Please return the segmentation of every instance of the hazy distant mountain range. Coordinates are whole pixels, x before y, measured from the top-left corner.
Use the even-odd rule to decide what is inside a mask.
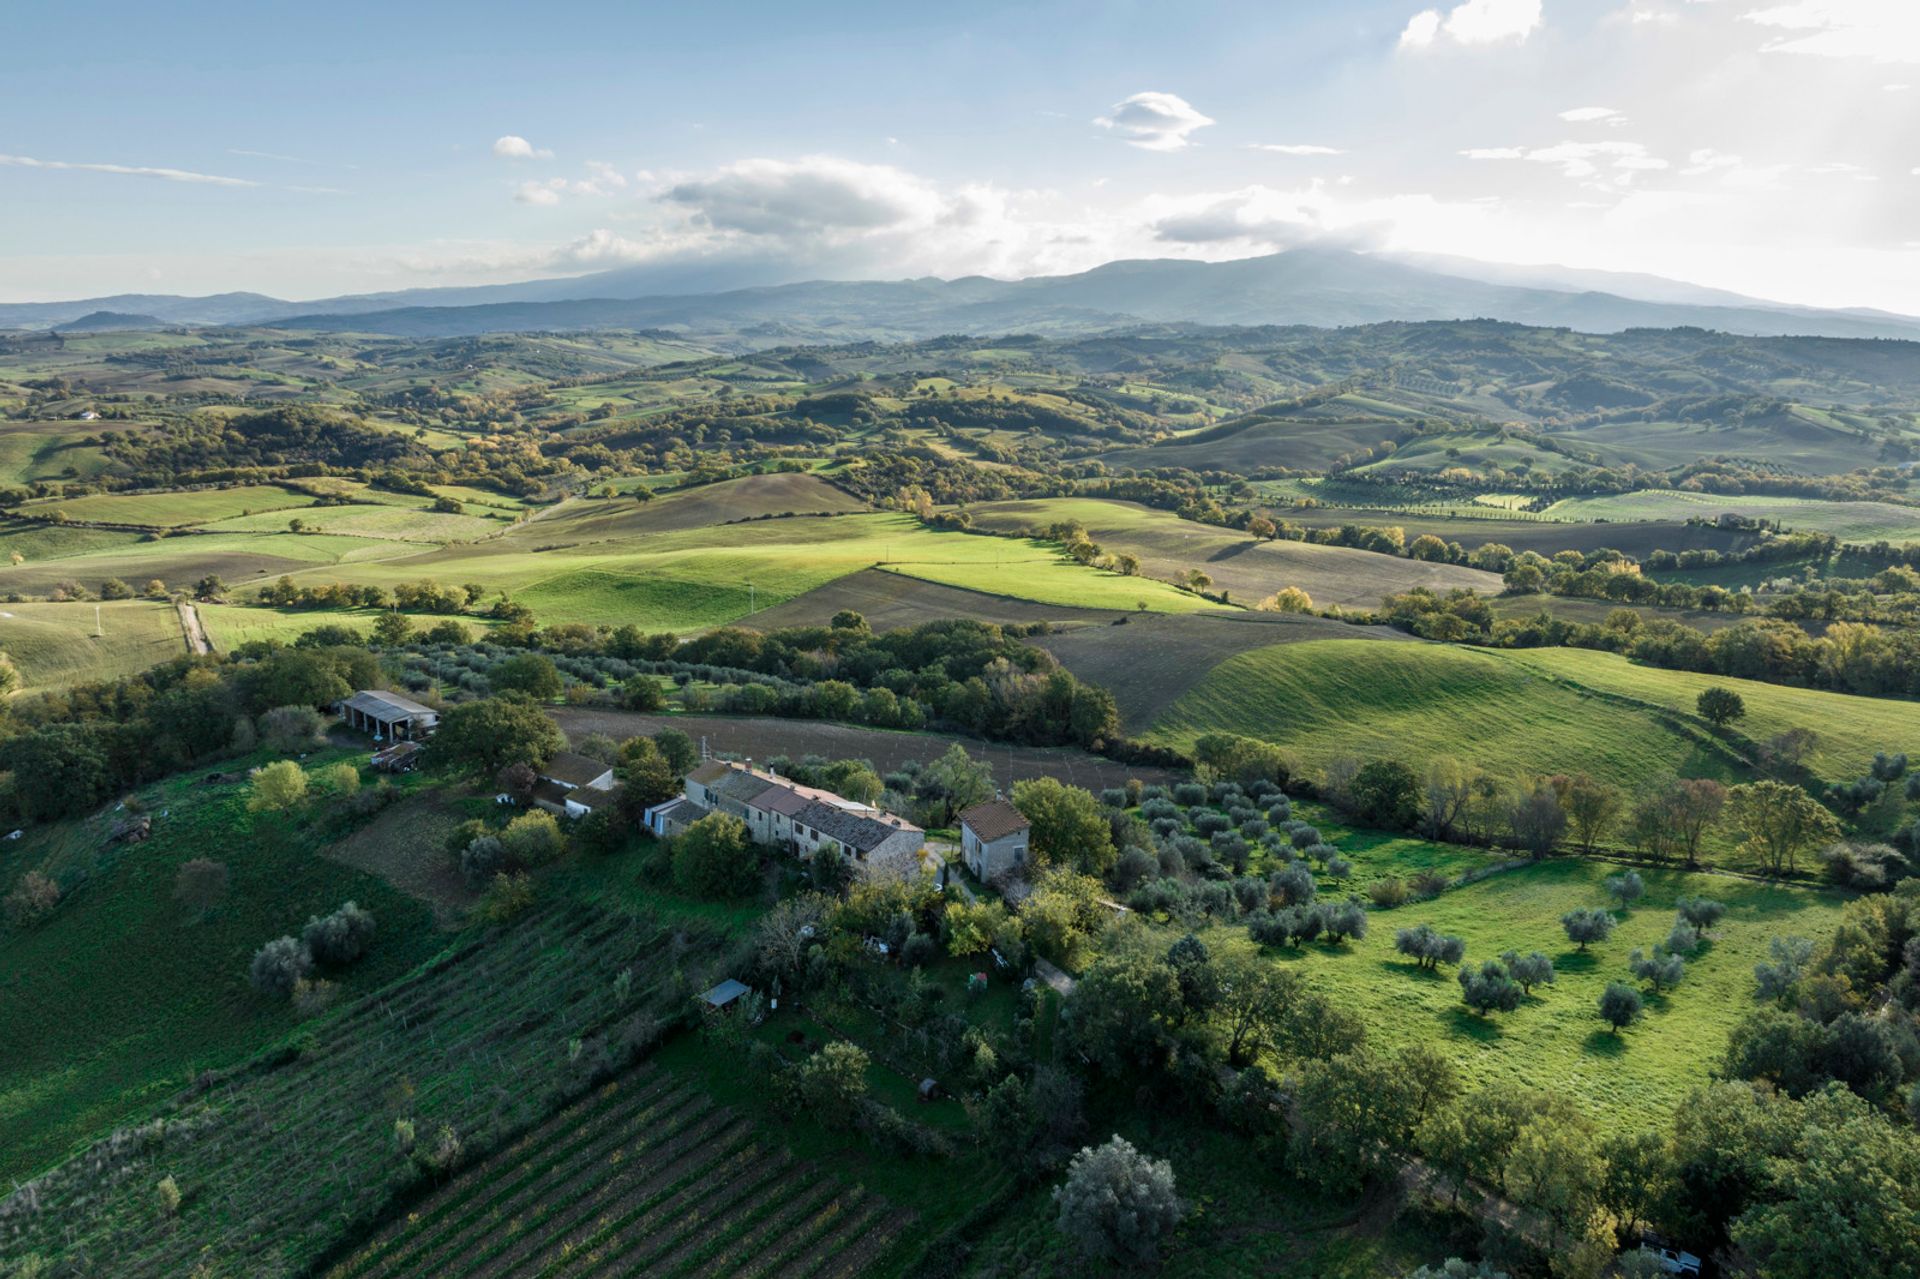
[[[760,342],[915,339],[947,333],[1082,333],[1141,323],[1340,326],[1388,321],[1484,318],[1596,332],[1692,326],[1748,335],[1920,339],[1920,318],[1866,310],[1827,310],[1778,304],[1651,276],[1486,263],[1450,257],[1392,257],[1319,247],[1215,264],[1167,259],[1118,261],[1079,274],[1003,281],[980,277],[883,281],[819,281],[701,290],[698,278],[643,267],[506,285],[420,290],[292,302],[249,292],[197,297],[126,295],[53,303],[0,304],[0,328],[105,329],[124,319],[124,327],[254,325],[423,337],[514,331],[665,329],[693,334],[729,334]]]

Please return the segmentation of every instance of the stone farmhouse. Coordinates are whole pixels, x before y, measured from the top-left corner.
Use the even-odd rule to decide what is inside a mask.
[[[971,872],[983,882],[1023,869],[1028,861],[1030,822],[1011,803],[1003,799],[996,799],[969,808],[960,815],[962,860]]]
[[[676,835],[710,812],[719,811],[740,818],[755,841],[808,858],[823,847],[840,851],[863,876],[905,876],[917,870],[926,835],[919,827],[879,808],[785,779],[746,763],[706,761],[686,775],[682,796],[648,810],[644,822],[657,837]]]

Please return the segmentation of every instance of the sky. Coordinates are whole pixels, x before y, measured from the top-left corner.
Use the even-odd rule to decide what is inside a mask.
[[[0,301],[246,290],[299,299],[635,268],[666,291],[799,279],[1051,275],[1135,257],[1238,258],[1309,244],[1650,273],[1782,301],[1920,313],[1920,0],[1266,0],[1262,3],[725,3],[246,3],[63,2],[12,9],[0,87]]]

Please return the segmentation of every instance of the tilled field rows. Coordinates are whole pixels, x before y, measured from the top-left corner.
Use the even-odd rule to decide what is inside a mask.
[[[490,1158],[464,1171],[327,1274],[329,1279],[404,1279],[409,1276],[458,1276],[482,1279],[680,1275],[797,1277],[857,1275],[886,1255],[915,1218],[876,1195],[833,1179],[756,1139],[748,1122],[712,1102],[698,1087],[644,1067],[598,1090]]]

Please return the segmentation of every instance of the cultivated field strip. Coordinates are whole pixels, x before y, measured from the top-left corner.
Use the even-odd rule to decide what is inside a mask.
[[[627,1275],[808,1277],[857,1275],[883,1259],[916,1218],[860,1186],[847,1186],[759,1139],[748,1122],[713,1102],[696,1084],[644,1066],[588,1096],[436,1190],[329,1271],[326,1279],[416,1279],[431,1275],[467,1279],[608,1279]]]
[[[638,1141],[669,1143],[690,1132],[721,1133],[736,1123],[661,1073],[633,1071],[562,1109],[565,1097],[580,1095],[596,1062],[619,1062],[629,1024],[678,1012],[685,994],[675,969],[701,960],[711,942],[676,926],[612,911],[570,905],[538,911],[462,945],[386,989],[334,1014],[273,1055],[198,1082],[151,1123],[116,1135],[0,1201],[0,1255],[29,1254],[128,1276],[179,1276],[217,1258],[219,1274],[302,1273],[366,1234],[398,1196],[417,1194],[421,1172],[396,1143],[395,1120],[410,1120],[423,1151],[449,1126],[468,1152],[510,1143],[483,1165],[505,1170],[484,1182],[459,1176],[420,1203],[434,1227],[367,1261],[378,1274],[438,1274],[512,1243],[493,1223],[514,1220],[508,1199],[518,1188],[560,1182],[585,1191],[599,1178],[598,1166]],[[183,1191],[179,1216],[168,1220],[156,1208],[154,1185],[170,1174]],[[622,1000],[614,978],[631,970],[631,992]]]

